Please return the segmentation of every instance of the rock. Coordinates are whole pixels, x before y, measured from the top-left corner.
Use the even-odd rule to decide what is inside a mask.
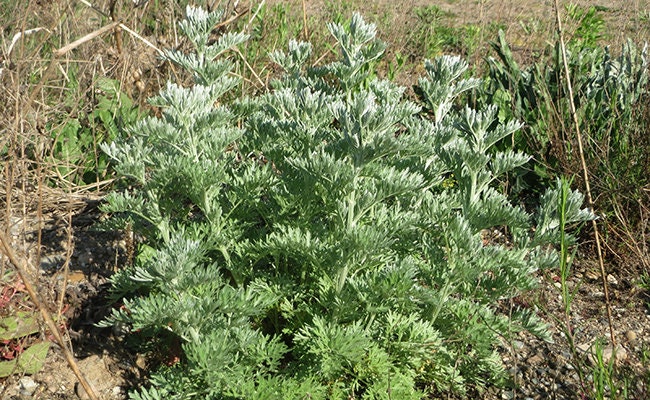
[[[590,281],[595,281],[599,279],[600,277],[601,276],[597,273],[593,271],[587,271],[585,274],[585,278]]]
[[[591,345],[590,343],[584,343],[576,346],[576,348],[582,352],[586,352],[590,349]]]
[[[19,391],[21,396],[30,397],[32,396],[38,387],[39,385],[30,377],[26,376],[22,378],[21,378],[19,382]]]
[[[608,284],[612,286],[616,286],[618,285],[618,281],[612,274],[608,274],[607,276],[607,280]]]
[[[75,393],[79,399],[84,400],[88,400],[91,398],[88,394],[83,387],[79,381],[75,385]],[[95,394],[98,394],[98,390],[92,382],[88,382]]]
[[[608,364],[615,352],[615,361],[617,364],[626,360],[628,356],[625,348],[618,344],[615,351],[612,346],[608,346],[603,349],[603,362]]]
[[[536,354],[528,359],[528,363],[532,364],[530,365],[535,365],[540,364],[543,360],[542,356],[538,354]]]
[[[108,369],[104,361],[96,354],[78,362],[79,369],[84,373],[85,377],[98,396],[103,399],[111,398],[115,387],[120,385],[119,378]],[[86,400],[90,398],[81,384],[78,381],[75,385],[75,392],[79,399]]]
[[[633,343],[635,343],[637,339],[637,335],[635,331],[634,330],[630,330],[625,333],[626,339],[627,337],[628,342]]]
[[[514,340],[512,343],[514,349],[519,350],[523,349],[525,344],[524,343],[524,342],[518,340]]]
[[[615,352],[615,361],[617,364],[626,360],[628,356],[626,349],[620,345],[617,345],[616,350],[610,345],[606,345],[602,350],[602,357],[603,363],[608,364],[611,360]],[[587,343],[576,346],[577,349],[586,354],[588,361],[593,365],[597,365],[596,347]]]
[[[49,255],[43,255],[41,258],[41,263],[40,265],[42,269],[47,270],[54,270],[60,268],[65,262],[65,254],[51,254]]]
[[[135,362],[136,366],[142,370],[146,370],[147,366],[147,364],[146,357],[142,354],[137,354]]]

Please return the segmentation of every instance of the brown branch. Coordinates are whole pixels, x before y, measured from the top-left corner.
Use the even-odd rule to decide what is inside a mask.
[[[116,47],[118,54],[122,55],[122,40],[121,29],[119,25],[114,28],[114,35],[116,43]],[[118,21],[117,13],[116,8],[117,0],[111,0],[110,7],[110,14],[111,20],[115,22]]]
[[[86,35],[63,47],[59,49],[54,51],[53,54],[57,58],[78,47],[82,44],[102,35],[118,26],[122,22],[118,21],[113,21],[113,22],[101,28]]]
[[[223,27],[232,23],[240,18],[249,12],[249,8],[246,8],[241,11],[225,20],[215,25],[212,30],[214,31],[223,28]]]

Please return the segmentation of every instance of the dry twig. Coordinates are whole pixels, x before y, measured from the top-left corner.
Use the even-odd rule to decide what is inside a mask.
[[[584,154],[582,137],[578,118],[574,101],[574,97],[565,46],[559,8],[559,0],[555,0],[555,15],[562,56],[571,114],[573,118],[578,145],[579,155],[582,169],[588,207],[594,211],[594,203],[591,192],[589,176]],[[616,340],[613,327],[613,321],[607,279],[607,275],[605,269],[600,236],[597,222],[593,218],[592,223],[600,269],[601,276],[606,305],[611,342],[613,347],[616,347]]]

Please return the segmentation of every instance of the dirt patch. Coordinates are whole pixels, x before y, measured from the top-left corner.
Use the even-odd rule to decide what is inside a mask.
[[[42,212],[42,218],[37,218],[33,208],[21,217],[14,216],[12,230],[15,249],[24,249],[20,253],[28,259],[30,265],[40,265],[31,271],[33,282],[38,285],[39,294],[59,324],[67,346],[73,353],[80,369],[102,399],[124,399],[128,388],[141,378],[145,362],[142,356],[132,352],[122,343],[123,335],[110,328],[100,328],[96,326],[110,311],[112,304],[107,298],[109,284],[108,277],[125,262],[126,245],[122,233],[93,230],[93,224],[101,220],[101,213],[97,210],[98,196],[70,196],[60,191],[57,196],[62,207],[51,207]],[[3,389],[0,393],[0,399],[4,400],[21,398],[56,399],[88,398],[67,363],[58,344],[54,342],[46,327],[42,325],[40,334],[31,336],[34,342],[52,341],[43,369],[31,376],[13,375],[3,379]],[[0,317],[11,315],[17,311],[34,309],[26,293],[20,289],[7,291],[11,296],[0,312]],[[5,287],[9,288],[17,280],[7,278],[13,272],[3,268]],[[41,228],[40,249],[35,246],[38,241],[39,220]]]

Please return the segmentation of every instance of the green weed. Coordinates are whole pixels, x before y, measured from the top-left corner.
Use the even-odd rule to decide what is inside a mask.
[[[96,81],[95,90],[97,94],[95,108],[88,114],[79,113],[76,117],[61,115],[61,122],[55,121],[47,124],[47,130],[51,132],[52,144],[52,149],[49,155],[45,160],[55,166],[58,176],[77,185],[97,182],[106,178],[108,173],[108,157],[98,150],[101,143],[109,143],[121,136],[121,130],[124,126],[134,123],[140,116],[141,112],[125,93],[120,90],[120,82],[106,78],[101,78]],[[77,105],[75,95],[67,96],[68,108],[74,109]],[[71,94],[76,91],[76,81],[71,79]]]

